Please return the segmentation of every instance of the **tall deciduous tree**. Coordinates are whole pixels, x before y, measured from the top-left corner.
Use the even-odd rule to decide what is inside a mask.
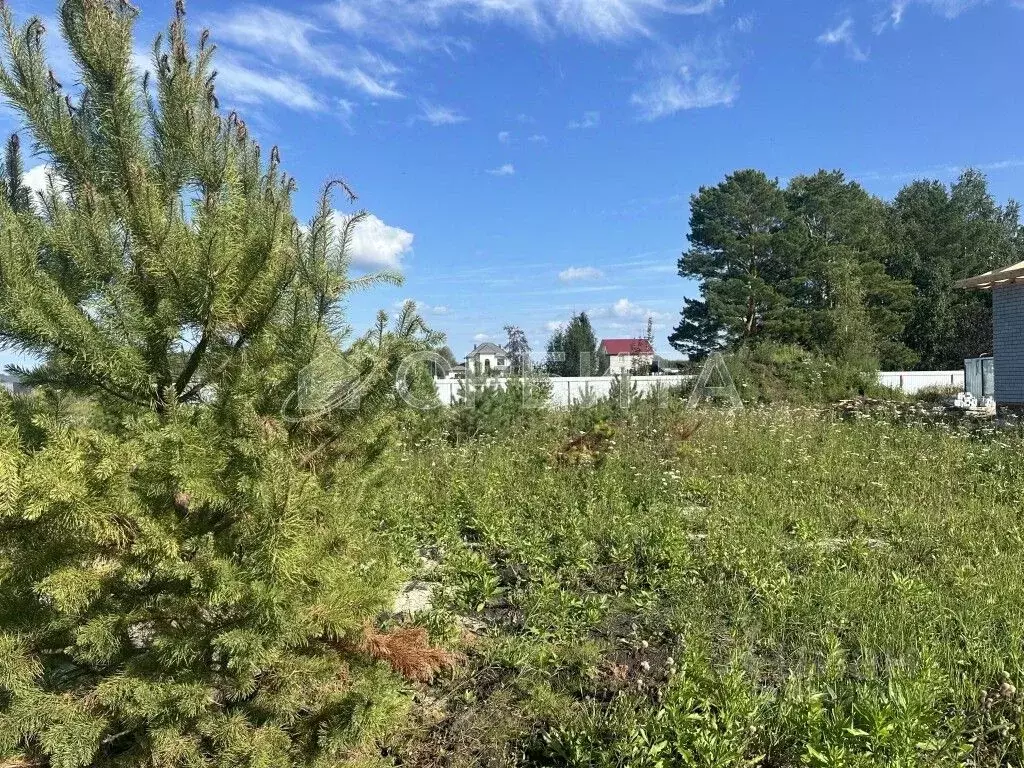
[[[894,247],[888,266],[890,274],[914,284],[915,292],[912,311],[903,336],[904,343],[919,355],[921,368],[959,368],[964,358],[991,351],[991,296],[986,292],[961,291],[954,287],[955,281],[1024,259],[1024,239],[1020,235],[1019,208],[1012,200],[1003,208],[993,200],[983,174],[970,170],[963,173],[949,189],[939,181],[915,181],[900,191],[892,205],[891,226]]]
[[[15,27],[8,4],[1,5],[3,46],[0,91],[20,115],[63,186],[44,195],[36,214],[18,211],[18,196],[0,195],[0,341],[45,361],[27,377],[47,391],[71,392],[89,406],[77,427],[43,413],[23,422],[8,402],[0,404],[0,763],[55,766],[335,766],[382,729],[397,706],[390,669],[361,641],[364,621],[385,605],[395,579],[393,558],[358,512],[358,475],[339,459],[379,444],[381,405],[394,406],[394,371],[407,351],[438,343],[409,309],[391,331],[369,334],[347,350],[339,300],[360,283],[347,277],[347,248],[359,214],[333,230],[330,191],[345,184],[327,184],[311,222],[301,227],[291,209],[294,180],[282,171],[277,148],[263,153],[238,116],[218,113],[208,31],[191,48],[181,0],[167,34],[153,47],[152,76],[140,77],[133,63],[134,6],[119,0],[66,0],[59,9],[60,27],[78,69],[79,96],[65,96],[46,62],[42,21]]]
[[[754,338],[781,319],[785,308],[785,300],[778,290],[779,282],[791,275],[790,266],[785,263],[781,237],[786,219],[785,198],[777,182],[757,170],[743,170],[732,174],[716,187],[702,187],[691,201],[689,249],[679,260],[679,275],[700,281],[700,299],[686,299],[681,321],[669,340],[675,348],[692,356],[699,356],[713,349],[740,344]]]
[[[513,374],[518,375],[525,375],[530,367],[530,346],[526,334],[520,327],[513,325],[508,325],[504,327],[507,337],[505,348]]]

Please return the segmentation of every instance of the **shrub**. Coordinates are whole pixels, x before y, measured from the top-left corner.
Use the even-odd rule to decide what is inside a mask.
[[[926,404],[935,405],[939,405],[946,404],[954,398],[958,394],[963,391],[960,387],[936,385],[922,388],[913,394],[913,399]]]
[[[865,370],[857,366],[816,355],[796,345],[784,345],[766,343],[740,350],[726,357],[726,362],[742,399],[746,402],[826,403],[861,395],[884,397],[891,396],[891,392],[877,383],[873,370]]]
[[[529,375],[522,377],[512,377],[499,382],[481,377],[471,377],[462,381],[459,401],[449,410],[449,434],[456,440],[503,433],[529,425],[548,409],[551,392],[550,383],[545,376]]]

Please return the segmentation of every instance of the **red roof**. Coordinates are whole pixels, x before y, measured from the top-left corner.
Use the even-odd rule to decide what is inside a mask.
[[[643,355],[654,355],[654,351],[649,342],[645,339],[630,339],[605,339],[601,341],[600,346],[604,353],[610,355],[630,355],[634,354]]]

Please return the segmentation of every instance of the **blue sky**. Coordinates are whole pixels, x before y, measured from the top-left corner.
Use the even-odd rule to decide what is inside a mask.
[[[264,146],[279,143],[285,166],[299,179],[298,213],[306,218],[322,181],[342,174],[374,217],[360,234],[355,257],[361,268],[400,268],[406,285],[371,290],[350,300],[350,318],[358,331],[370,324],[375,310],[412,297],[461,357],[480,339],[502,341],[505,323],[521,325],[539,357],[552,328],[580,309],[590,312],[600,337],[642,335],[647,316],[654,317],[659,352],[670,353],[666,339],[693,284],[676,276],[674,263],[686,243],[689,195],[738,168],[757,167],[782,179],[821,168],[841,168],[879,195],[890,197],[909,179],[925,176],[950,180],[968,164],[984,169],[999,200],[1024,194],[1024,101],[1020,97],[1024,4],[1021,0],[865,0],[857,2],[734,0],[320,0],[316,2],[246,3],[191,0],[186,7],[193,31],[212,26],[222,107],[239,109]],[[143,0],[139,27],[144,50],[172,14],[172,2]],[[15,15],[53,14],[56,4],[14,1]],[[18,127],[9,111],[0,112],[0,131]]]

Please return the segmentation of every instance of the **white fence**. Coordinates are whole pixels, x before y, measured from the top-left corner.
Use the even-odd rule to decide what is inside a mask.
[[[563,407],[592,398],[597,399],[608,397],[614,380],[609,376],[597,377],[554,377],[547,379],[551,386],[550,404]],[[884,386],[912,394],[924,388],[935,386],[965,388],[964,370],[951,371],[912,371],[878,372],[878,382]],[[658,389],[666,390],[696,377],[692,376],[636,376],[629,379],[639,394],[646,394]],[[439,379],[435,381],[439,400],[444,405],[451,405],[461,400],[463,380]],[[507,379],[497,378],[488,380],[489,384],[503,389],[507,383]]]
[[[927,387],[956,387],[963,391],[965,384],[965,377],[963,369],[954,371],[920,371],[882,372],[878,374],[880,384],[893,389],[897,389],[909,394],[913,394]]]
[[[551,386],[550,404],[563,407],[592,398],[596,399],[609,397],[614,379],[608,375],[603,377],[552,377],[546,380]],[[634,385],[638,394],[646,394],[658,389],[667,390],[695,377],[689,376],[638,376],[630,377],[629,382]],[[451,405],[461,400],[463,380],[437,379],[436,383],[439,399],[443,405]],[[488,384],[501,388],[505,387],[507,380],[498,378],[488,380]]]

